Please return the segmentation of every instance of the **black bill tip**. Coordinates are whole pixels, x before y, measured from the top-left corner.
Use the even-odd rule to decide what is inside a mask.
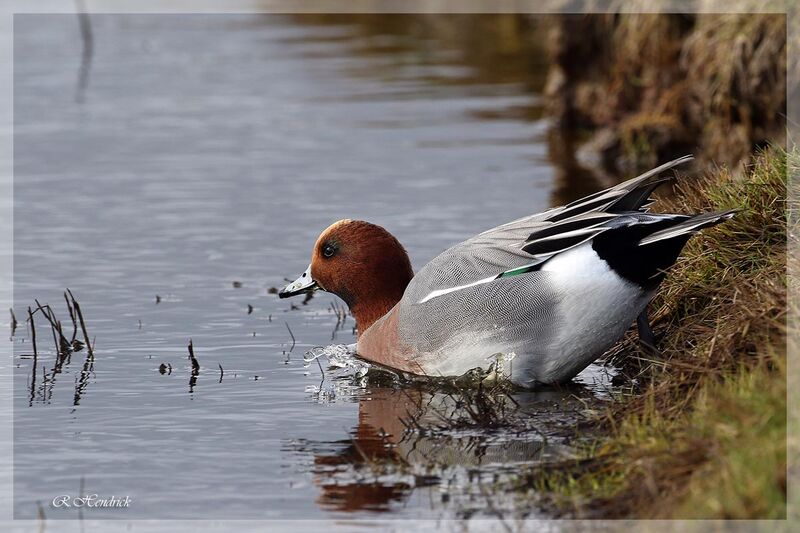
[[[319,288],[315,281],[311,284],[301,288],[292,290],[290,289],[291,285],[286,286],[278,292],[278,295],[281,299],[293,297],[302,294],[304,294],[316,291]]]

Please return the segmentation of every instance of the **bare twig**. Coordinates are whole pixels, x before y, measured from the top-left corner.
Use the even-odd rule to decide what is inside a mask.
[[[322,375],[322,378],[321,385],[323,381],[324,383],[325,378],[325,374],[319,359],[319,357],[318,357],[314,359],[317,361],[320,371]]]
[[[93,55],[94,44],[93,35],[90,18],[83,0],[75,0],[78,19],[82,41],[82,55],[76,92],[76,101],[82,103],[84,100],[85,91],[88,86],[91,63]]]
[[[292,340],[292,344],[289,350],[290,353],[294,348],[296,344],[296,340],[290,327],[286,321],[285,324],[290,334]]]
[[[71,338],[70,343],[74,343],[77,335],[77,321],[73,307],[71,304],[66,292],[64,292],[64,296],[69,314],[73,324],[73,333]]]
[[[33,405],[35,397],[36,389],[37,359],[38,360],[37,354],[36,339],[35,326],[32,309],[28,306],[28,312],[31,331],[31,336],[33,347],[33,360],[31,372],[30,394],[29,401],[29,406]]]
[[[188,345],[189,357],[191,363],[192,369],[190,375],[189,386],[189,390],[190,394],[193,393],[193,390],[197,382],[197,377],[199,374],[200,367],[199,363],[194,354],[193,343],[191,338]]]
[[[34,360],[35,361],[37,356],[36,335],[35,326],[32,309],[28,306],[28,311],[29,319],[31,330],[31,336],[33,348]]]
[[[199,363],[195,356],[193,348],[193,343],[191,338],[188,345],[189,357],[192,367],[192,373],[195,377],[199,373],[200,367]]]
[[[42,304],[37,299],[33,299],[37,305],[37,309],[33,312],[40,312],[47,319],[50,324],[54,342],[56,354],[60,354],[62,343],[59,342],[59,339],[56,335],[58,329],[54,313],[49,305],[42,306]]]
[[[18,323],[16,317],[14,313],[13,308],[10,308],[11,322],[11,335],[13,338]]]
[[[85,497],[86,494],[85,489],[85,477],[81,476],[78,495],[81,497]],[[79,519],[81,523],[81,530],[83,533],[83,520],[82,505],[79,509]]]
[[[45,523],[46,525],[46,519],[43,507],[39,501],[37,501],[37,513],[38,529],[39,533],[44,533],[46,528]]]
[[[79,320],[82,332],[84,336],[85,342],[86,347],[89,355],[93,357],[94,346],[90,342],[84,319],[79,305],[77,301],[74,296],[68,288],[67,291],[71,299],[75,314],[76,314]]]

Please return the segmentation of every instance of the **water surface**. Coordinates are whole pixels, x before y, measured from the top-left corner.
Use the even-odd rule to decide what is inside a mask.
[[[389,28],[360,20],[267,16],[93,16],[94,52],[85,89],[80,86],[81,42],[75,16],[15,16],[15,74],[14,309],[20,322],[34,299],[51,304],[61,319],[68,321],[62,291],[69,286],[80,303],[96,350],[91,361],[83,349],[58,366],[48,331],[39,319],[39,355],[34,368],[29,335],[23,322],[14,336],[15,517],[35,518],[39,501],[48,518],[77,518],[77,511],[51,508],[52,497],[84,493],[132,497],[130,508],[83,510],[90,518],[445,518],[490,515],[483,487],[527,464],[569,452],[568,429],[587,407],[607,397],[608,375],[593,365],[568,390],[516,393],[506,407],[518,423],[512,427],[486,427],[466,417],[454,394],[326,369],[304,365],[303,353],[316,346],[354,342],[352,317],[336,317],[332,295],[319,294],[309,301],[279,299],[268,291],[305,270],[312,245],[320,230],[339,218],[362,218],[387,227],[406,246],[416,270],[449,245],[499,224],[545,208],[568,192],[548,156],[548,122],[542,118],[540,94],[545,68],[538,42],[477,54],[474,47],[437,30],[413,31],[415,17],[397,19]],[[191,338],[201,369],[193,378],[186,349]],[[376,471],[372,463],[401,464],[403,468]]]

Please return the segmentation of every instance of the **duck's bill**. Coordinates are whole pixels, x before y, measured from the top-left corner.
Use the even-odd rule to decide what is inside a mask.
[[[312,292],[319,289],[319,286],[311,276],[310,265],[303,274],[293,282],[284,287],[278,294],[280,298],[286,298],[306,293]]]

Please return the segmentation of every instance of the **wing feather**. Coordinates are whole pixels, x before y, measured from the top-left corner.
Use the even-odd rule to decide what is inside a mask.
[[[416,303],[464,288],[491,282],[496,279],[534,271],[552,257],[592,239],[613,226],[613,220],[629,215],[631,211],[645,212],[652,201],[651,194],[658,186],[673,178],[658,178],[660,173],[691,160],[692,156],[685,156],[664,164],[630,180],[562,206],[524,217],[488,230],[445,251],[424,267],[414,278],[406,292]]]

